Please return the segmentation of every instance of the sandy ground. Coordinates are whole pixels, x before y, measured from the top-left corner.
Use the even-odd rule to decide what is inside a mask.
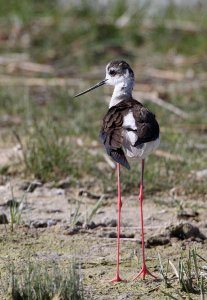
[[[151,299],[152,295],[158,299],[162,299],[159,293],[160,281],[153,281],[150,277],[145,281],[147,288],[145,290],[144,283],[140,280],[136,283],[132,283],[132,279],[139,269],[141,264],[141,254],[140,231],[139,217],[136,196],[123,197],[122,222],[121,233],[125,235],[121,240],[121,266],[120,268],[122,277],[129,280],[128,284],[120,283],[118,289],[109,283],[109,279],[113,277],[115,273],[115,259],[116,241],[115,237],[116,229],[114,222],[116,219],[116,199],[107,199],[102,207],[97,212],[93,219],[94,224],[104,223],[109,225],[105,227],[100,226],[93,229],[82,228],[78,233],[72,234],[70,223],[71,219],[70,215],[75,211],[76,203],[72,203],[76,197],[70,190],[66,191],[59,189],[40,187],[32,193],[27,194],[27,199],[24,205],[22,216],[22,220],[27,224],[32,224],[38,227],[49,226],[45,228],[16,228],[13,234],[11,234],[7,224],[7,234],[3,225],[1,225],[1,238],[3,241],[3,247],[1,247],[1,258],[6,258],[11,257],[18,263],[24,259],[25,254],[28,250],[28,244],[33,255],[37,259],[56,260],[66,263],[70,262],[74,257],[80,262],[88,299]],[[176,212],[176,208],[166,207],[154,204],[149,197],[144,201],[144,218],[145,224],[146,240],[155,235],[165,232],[167,226],[181,222],[177,219]],[[180,250],[196,246],[202,253],[206,248],[206,243],[202,244],[188,240],[182,241],[176,239],[172,239],[168,245],[154,247],[145,249],[148,263],[150,270],[160,278],[158,258],[158,251],[161,255],[165,263],[167,259],[174,257],[175,261],[180,254]],[[207,234],[206,214],[206,210],[203,210],[199,216],[199,222],[189,221],[199,227],[204,234]],[[1,186],[1,204],[5,204],[10,198],[10,187],[7,183],[5,186]],[[84,202],[81,206],[80,212],[95,206],[93,200],[84,197]],[[14,196],[18,194],[23,195],[22,191],[17,192],[21,182],[15,182]],[[2,205],[0,210],[9,216],[8,208]],[[16,240],[14,244],[12,237]],[[22,234],[26,231],[26,236]]]
[[[169,242],[164,245],[152,245],[146,248],[147,263],[151,271],[159,278],[155,280],[148,277],[145,281],[139,280],[135,282],[131,280],[141,267],[141,233],[138,203],[137,195],[124,196],[122,209],[121,230],[122,235],[121,244],[121,264],[120,271],[123,278],[128,280],[128,283],[121,283],[115,286],[108,281],[115,275],[116,228],[117,208],[115,195],[99,195],[96,186],[91,185],[90,190],[79,189],[71,187],[67,179],[61,183],[62,187],[54,187],[54,183],[42,184],[38,182],[30,184],[23,179],[9,178],[5,179],[2,175],[0,189],[0,214],[5,213],[9,222],[10,216],[9,201],[12,199],[20,203],[22,225],[13,227],[15,232],[11,233],[10,224],[0,226],[0,239],[1,243],[0,254],[0,265],[2,273],[6,272],[4,265],[5,261],[13,260],[18,264],[25,263],[28,250],[35,259],[57,261],[65,265],[71,262],[74,258],[79,262],[87,299],[167,299],[161,292],[164,288],[159,269],[158,252],[166,264],[168,258],[178,263],[181,251],[196,247],[202,255],[206,256],[206,241],[196,241],[196,237],[180,240],[174,237],[169,238]],[[207,214],[205,198],[199,199],[176,195],[175,191],[170,191],[165,194],[147,195],[144,200],[145,241],[166,232],[169,226],[187,222],[199,228],[202,233],[207,236]],[[93,216],[88,227],[84,224],[101,197],[103,197],[102,204]],[[185,204],[187,216],[179,216],[178,202]],[[9,159],[12,152],[17,150],[13,149],[9,151],[4,149],[2,156],[7,154]],[[31,193],[25,191],[32,184],[36,187]],[[171,271],[170,277],[174,280],[173,288],[178,284]],[[196,205],[198,214],[193,215],[193,209]],[[4,292],[1,289],[2,297]],[[78,210],[78,202],[80,205]]]

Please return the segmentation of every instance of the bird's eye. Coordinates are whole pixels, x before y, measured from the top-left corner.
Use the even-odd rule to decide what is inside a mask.
[[[116,75],[116,71],[114,70],[110,70],[109,73],[111,76],[115,76]]]

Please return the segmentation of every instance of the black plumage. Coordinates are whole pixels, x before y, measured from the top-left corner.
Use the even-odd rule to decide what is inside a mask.
[[[156,120],[155,115],[146,108],[138,101],[132,98],[128,99],[124,99],[116,105],[111,107],[108,111],[103,119],[103,124],[101,129],[100,136],[102,142],[106,150],[108,155],[112,157],[112,159],[119,163],[128,169],[130,168],[129,164],[126,158],[123,147],[123,143],[124,131],[132,131],[136,133],[137,139],[133,146],[138,147],[142,144],[156,140],[159,136],[159,126]],[[136,126],[136,130],[129,127],[124,127],[123,124],[124,117],[131,111],[134,117]]]

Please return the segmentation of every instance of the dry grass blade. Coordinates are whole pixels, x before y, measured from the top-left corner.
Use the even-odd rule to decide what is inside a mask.
[[[164,27],[168,30],[177,31],[182,31],[190,33],[196,33],[205,32],[206,30],[206,29],[198,25],[197,23],[188,21],[174,20],[168,20],[164,22],[163,27]],[[156,29],[158,25],[155,23],[149,20],[146,20],[143,25],[143,29],[152,30],[152,29]]]
[[[54,68],[52,66],[48,65],[40,64],[32,62],[26,61],[24,62],[18,63],[20,62],[10,63],[9,66],[6,68],[9,70],[10,74],[12,70],[13,72],[17,70],[27,71],[35,73],[42,73],[53,74],[54,72]]]
[[[86,224],[89,224],[91,221],[93,217],[96,213],[98,209],[102,206],[104,197],[104,196],[103,194],[93,207],[90,211],[86,218]]]
[[[142,99],[146,101],[149,101],[157,105],[158,105],[167,110],[184,119],[188,119],[189,117],[189,115],[185,112],[179,108],[174,105],[170,103],[165,102],[164,100],[160,98],[154,93],[153,93],[135,92],[134,94],[138,99]]]
[[[164,272],[164,270],[161,258],[160,253],[158,253],[158,255],[160,266],[160,271],[163,278],[164,279],[165,279]]]
[[[204,279],[201,275],[200,289],[200,298],[201,300],[205,300],[204,284]]]
[[[150,68],[146,70],[147,75],[148,75],[152,77],[165,80],[180,81],[184,79],[185,79],[185,74],[180,73],[178,72],[167,70],[163,70],[151,68]]]
[[[78,200],[74,215],[73,216],[72,221],[70,222],[72,226],[76,226],[75,225],[77,222],[79,216],[80,206],[81,204]]]
[[[163,150],[157,150],[153,153],[157,154],[155,155],[159,157],[165,157],[163,158],[169,159],[175,161],[184,161],[184,160],[180,155],[176,155]]]
[[[191,254],[193,258],[194,265],[196,277],[197,283],[199,286],[199,272],[197,260],[197,254],[196,249],[193,249],[191,253]]]
[[[158,255],[160,266],[160,272],[164,281],[165,285],[165,287],[169,287],[168,278],[167,274],[168,275],[169,260],[168,258],[167,264],[166,271],[165,273],[164,269],[160,253],[158,253]]]
[[[199,258],[207,263],[207,260],[203,258],[200,254],[196,253],[196,254]]]
[[[17,77],[4,75],[0,75],[0,86],[26,86],[31,87],[40,86],[38,87],[44,86],[55,87],[60,86],[58,87],[73,86],[79,86],[81,81],[80,79],[74,78],[66,79],[68,78],[61,78],[57,77],[49,78],[43,78],[29,77],[31,78],[25,77]]]
[[[173,261],[169,260],[169,263],[173,270],[175,274],[175,275],[179,280],[179,274],[175,266],[172,262]]]
[[[166,296],[170,298],[168,299],[178,300],[178,298],[173,296],[173,295],[164,291],[161,292]]]

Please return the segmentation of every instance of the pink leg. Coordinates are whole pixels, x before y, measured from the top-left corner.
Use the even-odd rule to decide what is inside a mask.
[[[141,279],[145,279],[145,276],[148,275],[152,276],[152,277],[156,278],[157,277],[150,273],[146,266],[145,255],[144,235],[144,230],[143,213],[143,185],[144,167],[144,160],[142,160],[141,165],[141,173],[140,190],[139,194],[140,210],[141,227],[142,237],[142,267],[139,273],[135,276],[133,280],[135,280],[140,276],[143,278]]]
[[[120,175],[120,165],[121,164],[117,163],[117,167],[118,183],[118,199],[117,203],[118,211],[118,216],[117,233],[117,254],[116,269],[116,273],[115,277],[110,281],[114,283],[118,282],[125,281],[120,278],[119,272],[119,268],[120,258],[119,260],[120,254],[120,227],[121,209],[122,205],[121,196],[121,192]]]

